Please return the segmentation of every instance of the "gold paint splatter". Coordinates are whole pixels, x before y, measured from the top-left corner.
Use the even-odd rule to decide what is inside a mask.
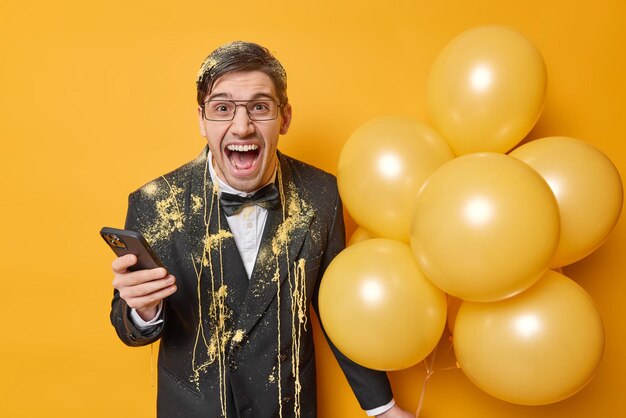
[[[245,334],[245,331],[241,329],[237,330],[236,330],[232,338],[232,341],[238,343],[242,341]]]
[[[300,417],[300,396],[301,392],[300,373],[300,350],[303,330],[306,331],[306,321],[307,323],[306,310],[307,306],[306,299],[306,272],[304,259],[300,259],[295,263],[293,276],[294,280],[293,287],[290,280],[292,316],[292,348],[291,352],[292,358],[292,374],[295,380],[294,397],[294,413],[296,417]]]
[[[192,201],[192,205],[191,209],[193,214],[198,214],[203,207],[204,203],[202,198],[203,197],[195,195],[191,195]]]
[[[279,417],[282,418],[282,394],[281,371],[281,360],[280,356],[281,350],[281,329],[280,308],[281,304],[280,285],[280,268],[278,262],[278,257],[276,257],[276,268],[274,276],[272,280],[277,282],[277,349],[277,364],[278,370],[277,374],[278,378],[278,386],[277,384],[278,392]]]
[[[230,238],[234,238],[231,232],[224,229],[220,229],[217,233],[209,235],[205,239],[205,251],[209,251],[214,250],[221,246],[224,240]]]
[[[198,83],[202,79],[206,71],[207,71],[213,68],[218,63],[217,60],[210,55],[211,56],[207,57],[201,65],[199,69],[196,78]]]
[[[310,206],[296,195],[291,197],[288,210],[289,216],[285,218],[279,227],[275,236],[272,241],[272,251],[275,256],[278,256],[280,252],[287,249],[292,236],[293,231],[299,228],[306,227],[312,210]],[[283,213],[285,212],[285,208],[283,208]]]
[[[143,193],[149,196],[153,196],[157,191],[158,190],[158,186],[155,181],[153,181],[144,186],[141,190]]]
[[[185,219],[178,205],[178,197],[183,191],[183,189],[175,185],[170,184],[164,176],[162,178],[169,188],[165,189],[154,182],[150,183],[142,188],[143,192],[152,196],[156,196],[157,200],[155,202],[156,218],[154,222],[147,227],[143,233],[147,241],[152,245],[170,238],[173,232],[182,230],[184,225]]]

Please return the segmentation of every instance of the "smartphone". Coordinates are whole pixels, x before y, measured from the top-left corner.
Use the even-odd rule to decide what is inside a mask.
[[[107,227],[103,227],[100,231],[101,236],[117,256],[122,256],[128,254],[135,254],[137,257],[137,263],[129,268],[130,271],[149,269],[160,267],[164,267],[158,257],[150,247],[148,243],[142,235],[138,232],[129,230],[125,230]]]

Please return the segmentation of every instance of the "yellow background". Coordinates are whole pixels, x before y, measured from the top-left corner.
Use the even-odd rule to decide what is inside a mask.
[[[548,68],[549,84],[545,110],[529,138],[560,135],[582,138],[608,154],[623,176],[626,171],[626,53],[626,4],[625,0],[567,1],[526,0],[356,1],[154,1],[2,0],[0,4],[0,44],[1,232],[2,299],[0,303],[0,417],[154,417],[153,363],[150,347],[130,349],[119,343],[107,319],[111,293],[110,252],[98,236],[100,226],[122,226],[128,193],[153,178],[195,157],[204,143],[197,130],[194,83],[197,69],[206,54],[223,42],[245,38],[268,46],[287,67],[294,118],[291,131],[281,141],[281,150],[334,173],[344,139],[360,124],[376,116],[396,113],[426,121],[425,94],[428,71],[438,52],[455,36],[475,26],[490,23],[508,25],[524,33],[541,50]],[[421,418],[477,417],[626,417],[625,267],[626,233],[623,220],[603,247],[585,259],[564,271],[584,287],[597,303],[606,328],[606,354],[594,380],[576,396],[557,404],[539,407],[515,406],[495,399],[477,389],[458,369],[442,370],[455,365],[446,335],[440,342],[434,374],[426,386]],[[364,417],[327,348],[319,339],[320,417]],[[424,381],[423,364],[391,375],[397,399],[406,409],[416,410]]]

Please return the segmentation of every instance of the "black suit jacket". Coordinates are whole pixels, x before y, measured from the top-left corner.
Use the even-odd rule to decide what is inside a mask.
[[[147,184],[130,195],[126,228],[142,232],[167,268],[177,279],[178,291],[164,301],[163,323],[149,332],[138,330],[129,319],[129,308],[115,291],[110,318],[121,340],[131,346],[145,345],[160,339],[157,410],[160,417],[316,417],[315,357],[309,311],[311,304],[316,308],[320,279],[332,259],[344,248],[345,236],[342,209],[334,176],[279,153],[277,184],[281,193],[281,204],[269,211],[261,245],[252,275],[249,281],[225,217],[218,204],[218,193],[209,176],[206,147],[195,160]],[[331,343],[332,348],[363,409],[371,409],[389,402],[393,396],[385,373],[363,368],[343,356]]]

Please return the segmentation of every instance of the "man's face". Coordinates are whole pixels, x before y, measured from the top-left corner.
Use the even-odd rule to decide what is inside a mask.
[[[233,121],[211,121],[203,118],[202,109],[198,109],[201,135],[206,138],[213,157],[213,165],[218,176],[233,188],[242,191],[251,192],[261,187],[270,180],[275,168],[277,159],[276,153],[279,135],[287,133],[291,118],[291,107],[287,104],[280,108],[277,119],[265,121],[251,121],[244,106],[237,106]],[[278,103],[277,93],[274,84],[268,75],[259,71],[225,73],[215,81],[211,90],[204,100],[222,99],[233,100],[272,99]]]

